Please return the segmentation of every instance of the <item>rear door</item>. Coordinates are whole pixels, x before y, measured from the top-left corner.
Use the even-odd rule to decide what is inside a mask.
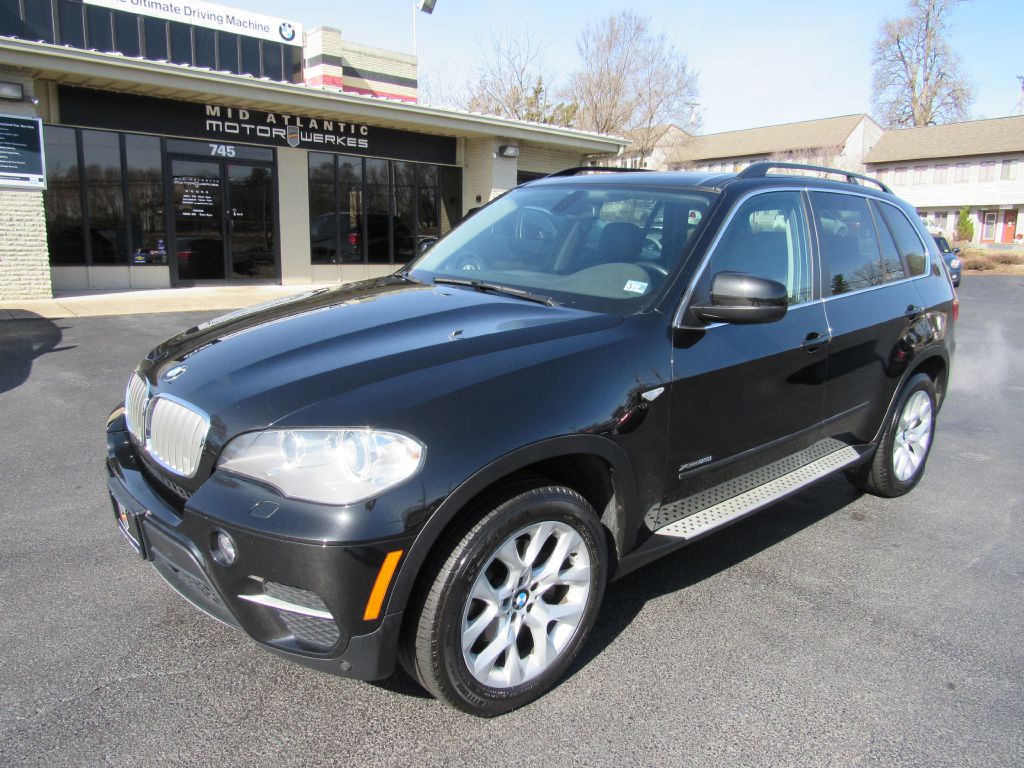
[[[912,355],[915,327],[925,316],[914,278],[925,273],[929,267],[926,247],[902,211],[894,206],[856,193],[813,191],[809,193],[821,264],[821,288],[831,334],[825,401],[825,414],[830,435],[852,444],[869,442],[873,438]]]
[[[812,444],[823,417],[827,324],[821,301],[814,295],[810,235],[804,197],[799,188],[760,192],[741,202],[723,229],[696,284],[690,303],[707,302],[713,275],[724,271],[743,272],[779,281],[789,289],[789,307],[783,320],[761,324],[714,324],[700,329],[677,331],[674,352],[665,499],[666,504],[687,497]]]

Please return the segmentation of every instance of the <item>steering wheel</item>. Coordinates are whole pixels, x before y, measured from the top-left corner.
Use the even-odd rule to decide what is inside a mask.
[[[637,262],[632,262],[650,272],[667,278],[669,273],[666,267],[659,262],[651,261],[639,261]]]
[[[643,244],[642,250],[652,250],[660,255],[663,247],[659,241],[651,237],[646,237]]]
[[[543,242],[554,238],[557,234],[558,229],[551,214],[542,208],[526,207],[520,213],[516,225],[515,235],[517,239]]]
[[[463,251],[454,257],[452,265],[454,269],[462,271],[478,271],[484,269],[484,262],[476,253],[469,251]]]

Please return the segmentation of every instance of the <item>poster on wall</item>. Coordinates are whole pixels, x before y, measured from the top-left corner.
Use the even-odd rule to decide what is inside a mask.
[[[0,188],[13,188],[46,189],[46,182],[42,135],[42,122],[39,118],[9,115],[0,115]]]

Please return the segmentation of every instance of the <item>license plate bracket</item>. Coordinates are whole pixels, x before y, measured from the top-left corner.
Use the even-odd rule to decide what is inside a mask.
[[[145,559],[146,555],[145,547],[138,515],[112,496],[112,501],[117,524],[121,533],[139,556]]]

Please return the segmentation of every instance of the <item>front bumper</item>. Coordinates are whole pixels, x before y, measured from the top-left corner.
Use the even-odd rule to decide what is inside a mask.
[[[343,543],[310,535],[308,506],[290,516],[288,499],[277,497],[262,487],[231,478],[212,478],[178,510],[149,483],[121,419],[112,418],[107,433],[107,473],[114,514],[136,539],[140,553],[181,596],[217,620],[241,630],[272,652],[322,671],[367,680],[389,676],[395,667],[402,612],[370,616],[368,602],[375,591],[380,593],[379,578],[388,553],[407,552],[414,538],[406,535]],[[237,560],[227,567],[213,556],[217,533],[226,532],[236,542]],[[396,578],[385,584],[384,598]]]

